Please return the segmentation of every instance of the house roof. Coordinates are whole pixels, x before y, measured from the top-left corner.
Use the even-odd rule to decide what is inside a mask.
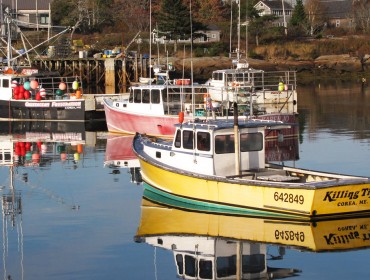
[[[37,4],[37,9],[40,10],[48,10],[49,8],[49,3],[50,3],[54,0],[39,0],[35,1],[29,0],[2,0],[3,5],[5,5],[11,7],[12,9],[25,10],[36,10],[36,2]]]
[[[283,10],[282,5],[282,1],[280,0],[266,0],[264,1],[259,1],[255,6],[255,7],[260,3],[262,2],[263,3],[268,7],[273,10]],[[285,1],[284,2],[284,10],[293,10],[292,6],[290,4]]]
[[[345,18],[349,17],[352,11],[352,0],[320,0],[320,2],[323,6],[325,9],[327,17],[331,19]]]

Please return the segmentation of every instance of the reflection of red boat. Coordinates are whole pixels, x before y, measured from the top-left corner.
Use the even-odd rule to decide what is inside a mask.
[[[269,120],[280,121],[287,123],[294,124],[292,127],[279,130],[266,130],[265,146],[266,156],[266,162],[276,161],[299,160],[299,129],[297,115],[293,114],[272,114],[270,115],[265,115],[260,118]]]
[[[139,163],[132,149],[133,135],[108,135],[104,166],[127,167],[138,167]]]
[[[267,162],[272,162],[274,161],[279,162],[291,160],[293,161],[299,159],[299,148],[298,135],[287,137],[283,133],[283,138],[280,142],[278,138],[266,140],[265,145],[266,156],[265,157]]]
[[[138,183],[142,182],[140,171],[140,165],[138,160],[132,149],[133,135],[108,135],[106,149],[105,159],[104,166],[111,168],[128,168],[131,175],[131,182]]]

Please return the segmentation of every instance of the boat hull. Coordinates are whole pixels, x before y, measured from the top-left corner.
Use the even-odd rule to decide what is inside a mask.
[[[179,117],[176,115],[164,115],[152,114],[144,111],[140,113],[132,112],[113,107],[110,102],[104,101],[104,107],[105,115],[108,131],[114,133],[133,134],[138,133],[157,136],[173,137],[175,130],[175,124],[179,123]],[[298,123],[297,114],[287,113],[277,113],[273,114],[267,114],[254,117],[258,119],[281,121],[285,123],[293,124],[292,128],[287,128],[280,130],[280,133],[286,137],[296,137],[298,134],[298,126],[294,125]],[[279,131],[269,131],[267,139],[277,138]],[[184,115],[184,121],[192,121],[193,117]],[[227,117],[219,117],[219,119],[224,119]],[[245,116],[240,118],[245,119]],[[233,118],[232,116],[227,118]]]
[[[370,212],[369,206],[370,200],[370,184],[366,181],[359,183],[337,185],[333,183],[326,183],[318,187],[303,186],[303,184],[275,183],[259,182],[252,180],[243,183],[236,179],[221,178],[216,176],[205,176],[183,172],[179,172],[153,164],[139,156],[140,163],[145,189],[153,195],[174,202],[204,207],[204,211],[233,214],[294,219],[307,219],[316,220],[357,215],[363,215]]]
[[[85,121],[85,100],[81,99],[69,100],[43,100],[39,101],[35,100],[15,100],[0,100],[0,120],[25,121]]]
[[[179,122],[178,116],[172,115],[164,115],[160,116],[156,115],[141,113],[143,114],[138,114],[127,112],[121,110],[117,110],[109,106],[105,102],[104,107],[106,120],[108,131],[114,133],[119,133],[134,134],[137,132],[155,136],[173,136],[175,129],[175,124]]]

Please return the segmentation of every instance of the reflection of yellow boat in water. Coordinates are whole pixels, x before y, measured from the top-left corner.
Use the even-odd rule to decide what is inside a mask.
[[[187,211],[159,205],[143,198],[141,220],[137,234],[139,236],[180,235],[190,235],[220,237],[238,240],[242,240],[295,247],[304,250],[320,252],[321,251],[328,251],[349,250],[370,247],[370,216],[351,219],[332,220],[313,222],[301,222],[285,220],[278,220],[226,215],[221,215],[191,211]]]
[[[144,199],[143,201],[141,221],[135,240],[141,243],[146,243],[155,247],[162,248],[173,252],[176,266],[177,276],[182,279],[279,279],[298,275],[300,271],[296,269],[286,268],[273,268],[268,266],[268,261],[274,259],[282,259],[285,249],[279,247],[279,255],[270,257],[266,244],[239,239],[234,239],[233,233],[233,225],[225,224],[225,227],[229,226],[231,236],[226,236],[219,235],[223,230],[217,230],[217,226],[222,226],[223,220],[216,221],[219,216],[183,211],[159,206],[151,203]]]

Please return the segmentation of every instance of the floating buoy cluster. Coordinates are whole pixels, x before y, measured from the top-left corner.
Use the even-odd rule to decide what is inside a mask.
[[[27,81],[22,84],[18,84],[18,80],[13,80],[11,86],[13,90],[13,98],[17,100],[26,100],[31,99],[38,100],[46,99],[46,90],[39,85],[38,81],[34,80],[31,81]],[[72,84],[72,88],[75,92],[69,95],[72,99],[81,98],[82,94],[79,85],[78,81],[74,81]],[[61,82],[58,88],[55,92],[56,96],[61,98],[66,94],[67,86],[66,82]]]

